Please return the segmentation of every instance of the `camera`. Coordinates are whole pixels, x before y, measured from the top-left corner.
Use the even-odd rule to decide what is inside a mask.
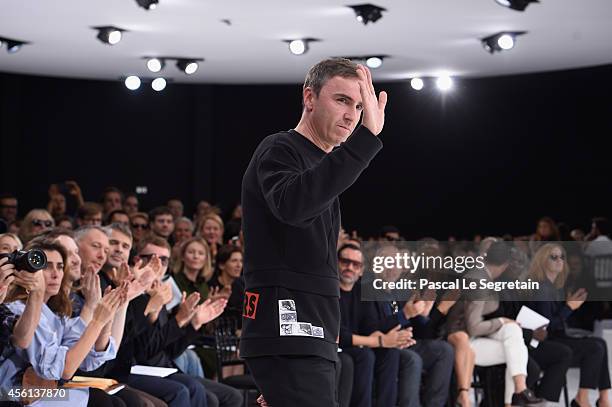
[[[8,264],[13,264],[17,270],[24,270],[28,272],[33,273],[46,267],[47,263],[47,259],[44,251],[37,249],[25,250],[16,250],[11,253],[0,254],[0,258],[8,257]]]

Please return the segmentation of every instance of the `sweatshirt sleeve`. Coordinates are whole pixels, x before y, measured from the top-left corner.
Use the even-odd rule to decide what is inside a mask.
[[[346,142],[323,158],[317,165],[306,170],[302,169],[295,152],[281,144],[274,144],[260,155],[257,171],[258,181],[266,202],[274,216],[282,222],[297,227],[304,227],[329,207],[335,198],[353,184],[360,174],[382,147],[382,142],[363,126],[360,126]]]
[[[466,303],[466,308],[465,312],[466,316],[467,330],[470,337],[478,337],[487,336],[494,333],[502,327],[503,323],[500,318],[485,320],[483,317],[483,312],[485,304],[485,301],[470,301]]]

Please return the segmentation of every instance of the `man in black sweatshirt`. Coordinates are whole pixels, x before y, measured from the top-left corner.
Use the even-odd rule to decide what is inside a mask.
[[[303,89],[303,109],[301,119],[295,129],[267,136],[258,146],[244,175],[242,187],[243,226],[245,241],[245,298],[240,353],[245,359],[266,402],[272,407],[293,406],[336,406],[335,366],[340,322],[339,289],[336,249],[340,223],[340,211],[338,195],[350,187],[382,147],[378,134],[382,131],[387,94],[382,91],[377,99],[368,68],[343,59],[330,59],[317,63],[307,74]],[[363,111],[362,125],[357,126]]]

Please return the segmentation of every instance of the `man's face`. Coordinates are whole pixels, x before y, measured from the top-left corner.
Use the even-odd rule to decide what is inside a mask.
[[[184,221],[180,221],[175,224],[175,229],[174,234],[176,243],[181,242],[187,240],[191,238],[193,234],[192,227],[188,222]]]
[[[174,229],[174,222],[173,218],[171,214],[160,214],[162,215],[157,215],[151,224],[151,228],[154,233],[162,237],[167,239],[172,233]]]
[[[128,215],[127,214],[118,212],[118,213],[113,214],[113,215],[110,220],[110,223],[121,223],[129,227],[130,225],[130,220]]]
[[[363,262],[362,253],[357,250],[346,248],[339,254],[338,261],[340,278],[344,284],[353,284],[360,278],[363,273]]]
[[[96,212],[98,213],[90,214],[86,215],[83,219],[77,219],[77,223],[81,226],[90,225],[97,226],[101,226],[102,224],[102,212]]]
[[[102,232],[94,229],[89,231],[78,243],[80,256],[82,262],[81,271],[87,270],[87,268],[91,266],[96,274],[106,262],[109,251],[109,238]]]
[[[55,240],[66,250],[67,256],[68,266],[67,268],[68,276],[71,282],[74,282],[80,279],[81,273],[81,259],[79,255],[79,250],[75,240],[68,236],[62,235]]]
[[[162,277],[166,272],[168,268],[170,253],[168,249],[164,247],[157,246],[152,244],[147,244],[138,254],[136,258],[143,260],[143,266],[145,266],[151,259],[153,255],[156,255],[160,260],[163,269],[163,273],[159,273]]]
[[[108,213],[114,210],[122,209],[121,199],[121,195],[117,192],[108,192],[105,194],[103,202],[104,212]]]
[[[4,198],[0,200],[0,218],[4,219],[8,222],[14,222],[17,216],[18,204],[17,199],[13,198]]]
[[[138,212],[138,205],[139,207],[138,199],[134,196],[130,196],[126,198],[126,199],[123,206],[123,209],[129,214],[133,213]]]
[[[132,240],[126,235],[117,230],[111,229],[111,236],[109,242],[110,250],[108,258],[107,263],[113,267],[118,268],[120,267],[122,263],[127,263],[129,258],[129,254],[132,246]]]
[[[335,147],[348,138],[355,128],[359,121],[362,109],[362,101],[358,82],[356,78],[344,78],[339,76],[335,76],[327,81],[321,89],[318,97],[312,92],[306,92],[305,99],[305,104],[307,109],[311,109],[312,119],[312,123],[317,133],[321,138],[324,143]]]
[[[183,216],[183,205],[181,201],[179,200],[174,199],[169,201],[168,200],[167,206],[170,210],[174,219],[177,219]]]

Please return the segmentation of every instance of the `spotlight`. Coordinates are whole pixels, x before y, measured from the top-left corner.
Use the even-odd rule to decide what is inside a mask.
[[[525,31],[515,32],[502,32],[486,37],[481,40],[483,48],[490,53],[498,52],[512,49],[515,44],[515,38],[519,35],[525,34]]]
[[[157,58],[149,58],[147,61],[147,67],[150,71],[155,73],[159,72],[163,69],[165,65],[165,61],[163,59]]]
[[[196,72],[199,66],[197,60],[182,59],[178,59],[176,64],[177,68],[185,73],[185,74],[190,75]]]
[[[495,0],[499,5],[519,11],[524,11],[529,4],[532,3],[537,3],[540,1],[536,0]]]
[[[29,44],[29,42],[6,38],[0,37],[0,48],[1,46],[6,45],[7,52],[10,53],[15,53],[20,50],[23,45],[28,44]]]
[[[159,0],[136,0],[137,4],[141,7],[147,10],[154,10],[159,2]]]
[[[128,89],[133,91],[139,88],[141,84],[141,79],[137,76],[129,76],[124,80],[125,85]]]
[[[417,77],[411,79],[410,84],[413,89],[419,91],[423,89],[424,85],[424,83],[422,79]]]
[[[166,86],[166,81],[164,78],[160,77],[155,79],[154,79],[151,84],[153,90],[157,91],[158,92],[163,90]]]
[[[381,67],[383,63],[383,57],[379,56],[371,56],[373,57],[368,57],[366,60],[366,65],[370,68],[375,69]]]
[[[290,52],[295,55],[301,55],[305,53],[309,50],[309,43],[312,42],[321,41],[314,38],[301,38],[303,39],[283,40],[288,43]]]
[[[291,53],[295,55],[301,55],[308,51],[309,47],[307,42],[303,40],[294,40],[289,43],[289,48]]]
[[[126,30],[124,30],[113,26],[106,26],[102,27],[92,27],[99,31],[97,38],[102,42],[110,45],[114,45],[121,41],[122,36],[122,32]]]
[[[436,85],[440,91],[447,91],[451,89],[453,85],[453,82],[450,76],[444,75],[439,77],[438,77],[436,81]]]
[[[369,4],[363,4],[348,6],[353,9],[356,15],[356,19],[366,25],[370,22],[374,23],[382,17],[382,11],[388,11],[384,8],[368,3]]]

